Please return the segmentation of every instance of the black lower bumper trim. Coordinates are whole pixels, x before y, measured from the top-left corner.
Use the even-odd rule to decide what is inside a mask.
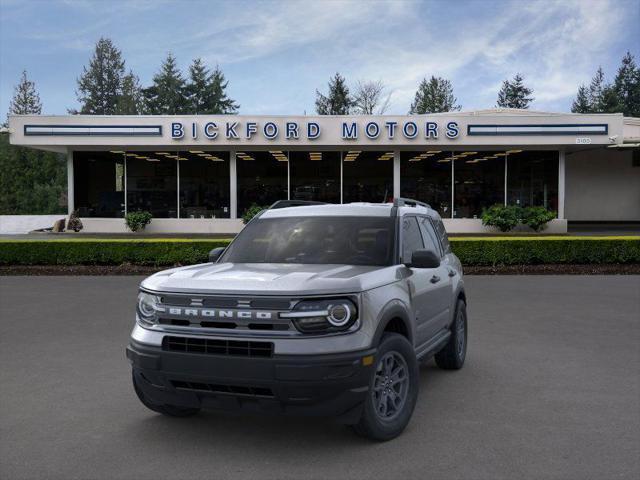
[[[127,355],[132,365],[135,377],[145,396],[155,403],[195,408],[199,407],[229,410],[245,410],[261,412],[300,415],[337,416],[352,417],[362,403],[368,391],[370,371],[374,362],[363,363],[362,358],[375,354],[375,349],[346,354],[290,356],[275,355],[269,358],[255,357],[251,358],[166,351],[160,348],[140,344],[132,341],[127,348]]]

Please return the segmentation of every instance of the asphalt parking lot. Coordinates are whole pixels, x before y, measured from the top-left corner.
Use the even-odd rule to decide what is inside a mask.
[[[134,395],[124,351],[131,325],[138,277],[0,277],[0,478],[97,479],[173,479],[188,478],[333,479],[352,478],[587,479],[640,478],[640,276],[522,276],[488,277],[467,277],[470,321],[469,352],[464,370],[444,373],[430,363],[421,368],[421,395],[410,426],[400,438],[384,444],[370,443],[351,434],[346,428],[320,419],[238,416],[209,412],[187,419],[164,418],[145,409]]]

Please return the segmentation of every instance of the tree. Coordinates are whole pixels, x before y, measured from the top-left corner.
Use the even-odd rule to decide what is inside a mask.
[[[239,106],[231,99],[227,97],[226,90],[228,83],[225,79],[224,74],[217,65],[211,74],[204,64],[201,59],[195,59],[189,69],[190,79],[185,89],[190,113],[195,114],[232,114],[237,113]]]
[[[37,92],[33,81],[28,80],[26,70],[23,70],[19,83],[14,90],[14,95],[10,103],[9,109],[9,113],[18,115],[35,114],[41,114],[42,108],[42,104],[39,96]]]
[[[188,113],[188,105],[185,88],[185,82],[179,69],[175,58],[170,52],[163,62],[160,70],[153,78],[153,85],[143,91],[146,103],[147,110],[152,114],[166,114],[170,115]]]
[[[130,71],[122,80],[121,92],[117,100],[116,109],[117,114],[128,115],[138,115],[144,113],[144,99],[138,77]]]
[[[0,214],[41,214],[64,213],[66,209],[65,203],[66,181],[66,159],[63,155],[10,145],[8,135],[0,135]],[[34,83],[27,79],[27,74],[23,71],[20,82],[16,88],[10,104],[9,114],[41,114],[42,106]]]
[[[385,94],[386,88],[382,80],[376,81],[358,81],[355,92],[354,105],[355,113],[366,115],[383,114],[388,109],[390,101],[391,93]]]
[[[603,70],[600,65],[597,70],[589,85],[589,100],[591,113],[602,113],[604,110],[604,92],[607,87]]]
[[[316,110],[319,115],[348,115],[354,105],[354,101],[351,97],[345,79],[337,72],[334,77],[329,80],[329,91],[327,97],[316,89]]]
[[[585,86],[581,85],[578,90],[576,98],[572,103],[571,112],[574,113],[591,113],[591,105],[590,101],[589,92]]]
[[[461,109],[460,105],[456,104],[457,100],[453,93],[453,88],[450,81],[440,77],[431,76],[429,80],[425,78],[421,81],[410,109],[410,114],[422,114],[442,112],[457,111]]]
[[[221,114],[236,114],[240,106],[233,100],[227,97],[226,90],[228,84],[222,71],[221,71],[217,65],[208,84],[208,89],[210,93],[209,102],[209,107],[206,113]]]
[[[88,67],[83,67],[83,73],[77,81],[78,85],[77,98],[81,105],[80,113],[85,114],[110,115],[117,113],[118,109],[117,104],[122,91],[122,84],[125,73],[125,64],[120,50],[116,48],[112,41],[107,38],[100,38],[96,44],[95,50]]]
[[[636,117],[640,116],[640,70],[636,65],[633,55],[628,51],[623,58],[614,81],[613,88],[617,96],[619,105],[625,116],[632,116]]]
[[[519,73],[514,76],[513,81],[506,80],[503,82],[502,87],[498,94],[497,105],[499,107],[506,108],[525,109],[529,108],[529,104],[533,101],[533,97],[530,96],[534,91],[524,85],[524,78]]]

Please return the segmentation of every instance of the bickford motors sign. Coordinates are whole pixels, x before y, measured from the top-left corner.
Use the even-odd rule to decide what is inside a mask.
[[[262,123],[255,121],[235,121],[217,122],[213,121],[197,122],[193,121],[188,123],[175,121],[171,123],[171,138],[175,140],[186,139],[197,139],[203,137],[209,140],[224,138],[228,140],[241,139],[251,140],[258,135],[267,140],[297,140],[303,138],[311,141],[321,138],[323,133],[321,125],[317,122],[311,121],[304,122],[294,121],[286,121],[282,122],[268,121]],[[393,140],[397,137],[402,137],[409,140],[418,138],[431,139],[438,139],[442,135],[449,139],[454,139],[459,136],[460,130],[458,123],[454,121],[448,121],[443,126],[434,121],[419,121],[409,120],[400,122],[399,121],[370,121],[363,123],[352,121],[345,121],[337,122],[331,126],[339,129],[339,137],[343,140],[356,140],[362,136],[372,140],[383,138],[387,140]],[[331,132],[334,137],[337,132]]]

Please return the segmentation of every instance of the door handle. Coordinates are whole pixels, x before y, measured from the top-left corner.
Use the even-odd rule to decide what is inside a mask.
[[[430,282],[434,284],[440,281],[440,277],[436,275],[433,275],[430,280]]]

